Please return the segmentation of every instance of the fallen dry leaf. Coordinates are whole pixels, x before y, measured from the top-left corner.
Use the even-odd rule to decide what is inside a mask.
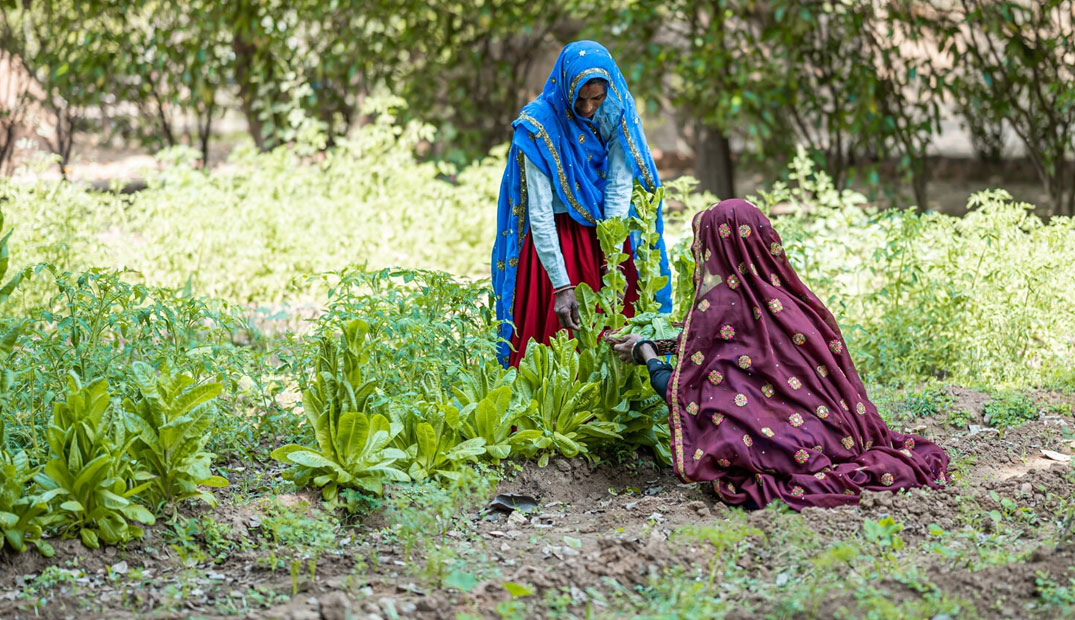
[[[1065,454],[1045,449],[1041,450],[1043,455],[1048,458],[1060,462],[1070,462],[1072,459],[1072,455]]]

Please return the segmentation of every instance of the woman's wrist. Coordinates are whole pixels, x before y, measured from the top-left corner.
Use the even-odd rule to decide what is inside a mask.
[[[656,347],[653,341],[648,339],[638,340],[633,346],[631,353],[632,358],[638,365],[645,365],[649,359],[657,358]]]

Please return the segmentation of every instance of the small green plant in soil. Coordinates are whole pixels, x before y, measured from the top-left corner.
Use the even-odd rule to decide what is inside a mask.
[[[77,580],[84,575],[83,571],[69,568],[65,568],[55,565],[49,565],[38,576],[24,585],[21,590],[20,597],[31,602],[36,610],[45,607],[53,597],[56,589],[69,592],[73,594],[78,587]]]
[[[459,559],[453,545],[445,543],[451,530],[464,530],[468,523],[467,514],[486,501],[495,489],[496,477],[483,468],[463,469],[460,476],[443,484],[436,484],[430,481],[397,486],[385,500],[385,519],[392,524],[383,534],[401,544],[404,560],[412,565],[411,571],[439,587],[447,580],[461,585],[476,569]],[[414,563],[416,552],[422,563]]]
[[[322,554],[336,547],[339,522],[331,515],[303,502],[290,507],[271,503],[261,524],[260,531],[265,537],[257,563],[273,571],[281,567],[287,567],[292,581],[292,595],[297,594],[299,580],[304,564],[311,580],[315,579],[318,560]]]
[[[945,423],[950,426],[957,428],[966,428],[971,420],[974,416],[973,412],[965,409],[953,409],[948,410],[945,419]]]
[[[178,554],[190,557],[204,557],[216,563],[221,563],[237,548],[245,548],[250,546],[249,539],[243,538],[240,542],[233,539],[230,526],[215,519],[212,515],[203,514],[192,518],[180,517],[162,532],[162,538]]]
[[[1053,576],[1044,571],[1038,571],[1035,581],[1037,595],[1040,599],[1043,606],[1047,608],[1055,608],[1059,611],[1065,610],[1065,618],[1075,607],[1075,577],[1068,578],[1066,584],[1059,583]]]
[[[1028,421],[1036,420],[1040,415],[1038,406],[1031,398],[1022,393],[1010,391],[996,393],[993,398],[984,408],[984,419],[987,424],[1001,429],[1020,425]]]

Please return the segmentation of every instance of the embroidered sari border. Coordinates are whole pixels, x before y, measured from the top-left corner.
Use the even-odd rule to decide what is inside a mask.
[[[627,142],[628,147],[632,154],[638,167],[642,174],[647,186],[647,190],[651,192],[655,191],[656,187],[652,176],[630,134],[628,126],[626,122],[626,113],[621,119],[622,132]]]
[[[553,157],[557,170],[558,178],[565,195],[573,208],[588,222],[592,225],[596,226],[597,222],[589,212],[583,208],[570,188],[560,158],[559,154],[552,142],[550,137],[543,125],[534,118],[526,113],[522,113],[519,118],[533,125],[537,128],[539,137],[544,141],[547,148]]]

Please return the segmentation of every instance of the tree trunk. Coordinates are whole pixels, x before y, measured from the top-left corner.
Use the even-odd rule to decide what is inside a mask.
[[[721,199],[736,198],[734,182],[734,164],[728,137],[719,130],[697,122],[695,126],[695,175],[701,183],[698,189],[711,191]]]
[[[49,145],[51,150],[60,157],[59,165],[62,179],[68,180],[67,169],[73,148],[73,138],[78,118],[68,103],[64,102],[52,108],[56,118],[55,143]]]
[[[913,192],[915,201],[920,211],[928,209],[927,199],[928,195],[927,191],[929,175],[926,161],[924,157],[916,161],[912,161],[911,178]]]
[[[248,129],[258,149],[264,151],[266,147],[262,124],[254,103],[257,96],[257,86],[253,78],[253,66],[256,47],[242,37],[240,33],[235,33],[233,40],[233,50],[235,54],[235,79],[239,87],[239,97],[241,109],[248,123]]]
[[[202,170],[208,170],[210,165],[209,158],[209,145],[211,137],[212,118],[215,105],[211,102],[208,106],[205,114],[204,119],[198,119],[198,133],[202,158]]]
[[[6,174],[9,170],[10,164],[14,149],[16,130],[16,126],[14,122],[4,122],[0,124],[0,175]]]
[[[1057,202],[1060,207],[1059,214],[1070,217],[1075,215],[1075,162],[1071,162],[1069,167],[1066,157],[1062,157],[1058,165],[1060,172],[1059,179],[1066,179],[1066,183],[1063,183],[1058,192],[1058,198]],[[1064,171],[1070,167],[1070,173]],[[1066,204],[1064,206],[1065,194],[1066,193]]]
[[[159,126],[167,144],[169,147],[177,145],[176,144],[171,120],[166,112],[164,98],[158,90],[156,83],[153,79],[152,72],[148,72],[146,78],[149,83],[154,103]]]

